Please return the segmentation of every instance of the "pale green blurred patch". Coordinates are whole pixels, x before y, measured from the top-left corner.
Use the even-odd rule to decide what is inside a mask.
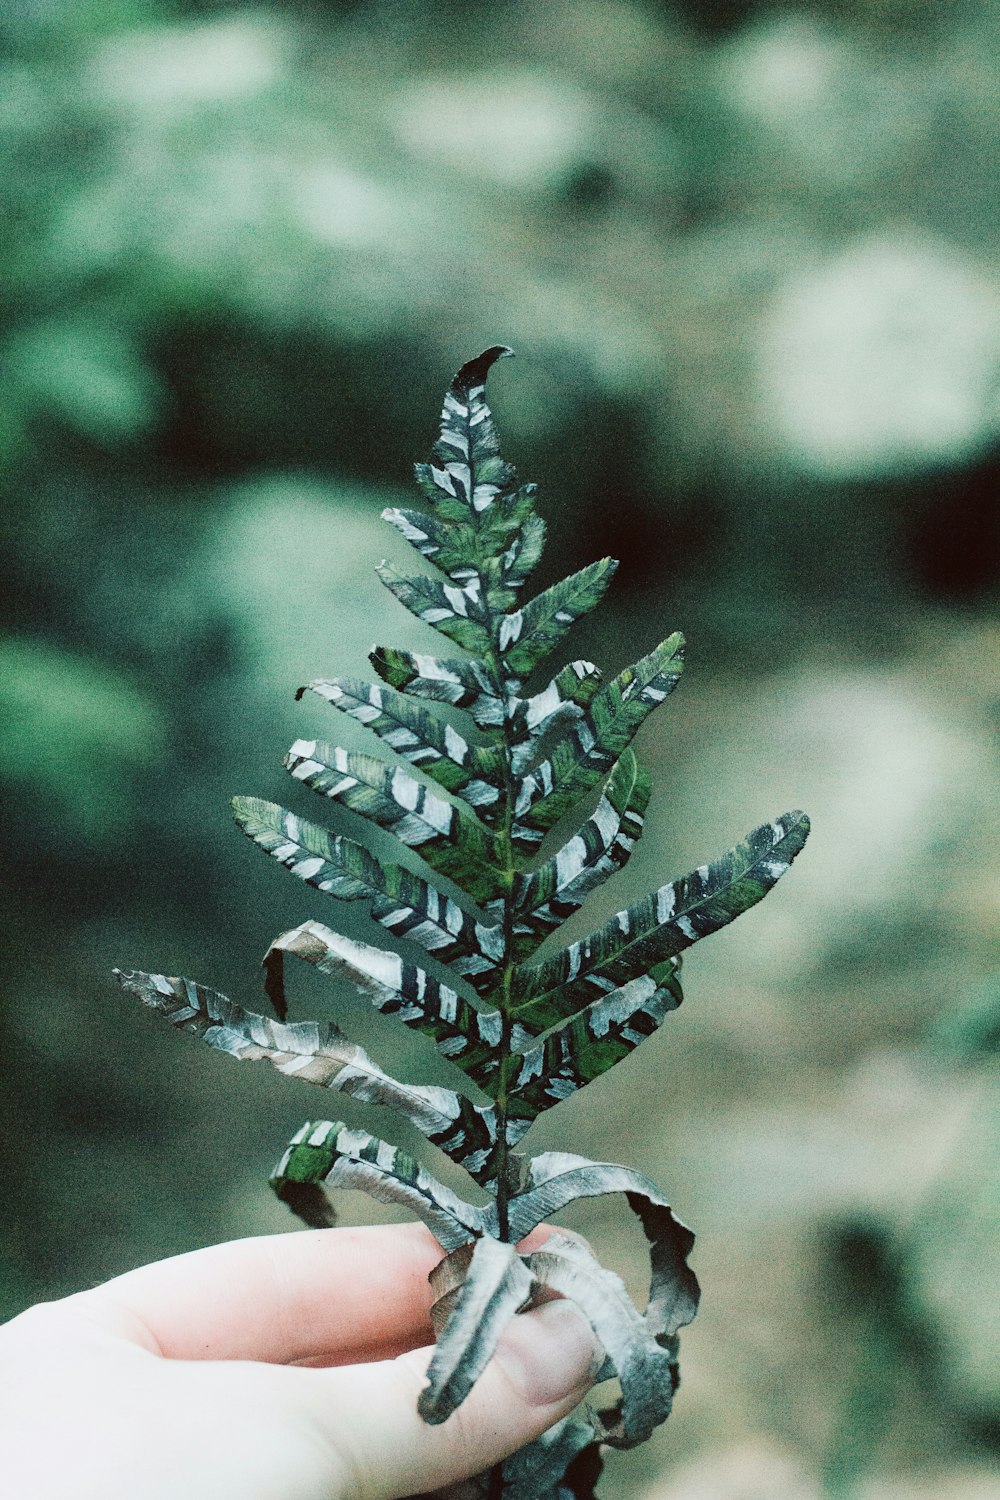
[[[953,1125],[940,1166],[938,1183],[904,1239],[904,1266],[917,1314],[930,1319],[947,1377],[965,1411],[988,1427],[1000,1408],[1000,1304],[996,1295],[1000,1279],[1000,1078],[995,1062],[968,1077],[962,1109]]]
[[[387,551],[398,556],[401,548],[392,529],[381,521],[372,495],[347,485],[330,485],[305,477],[269,476],[229,490],[173,597],[171,606],[183,617],[195,614],[206,597],[242,649],[230,700],[234,720],[245,734],[251,726],[273,759],[281,735],[320,713],[330,735],[352,730],[337,715],[310,702],[295,704],[294,691],[314,677],[347,674],[372,677],[368,654],[374,644],[399,637],[400,627],[433,650],[434,633],[414,623],[412,631],[399,619],[400,609],[375,578],[374,565]],[[385,504],[403,497],[386,494]]]
[[[138,798],[143,795],[139,777],[147,777],[163,756],[169,727],[160,706],[136,685],[103,664],[87,660],[45,642],[6,636],[0,639],[0,758],[5,776],[15,787],[30,788],[33,802],[49,822],[49,843],[56,828],[67,843],[99,846],[127,830],[135,816]]]
[[[11,374],[31,401],[36,401],[41,411],[56,416],[86,435],[111,442],[132,437],[148,428],[155,420],[161,400],[158,384],[135,339],[103,322],[83,316],[40,323],[10,343],[9,352]]]
[[[893,475],[936,463],[962,460],[982,449],[996,433],[1000,412],[997,376],[1000,365],[1000,302],[987,264],[967,264],[962,253],[901,228],[864,240],[826,264],[820,264],[786,286],[777,299],[763,340],[760,382],[778,443],[799,464],[830,477]]]

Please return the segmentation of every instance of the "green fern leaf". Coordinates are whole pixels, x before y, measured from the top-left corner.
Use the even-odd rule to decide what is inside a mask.
[[[495,840],[473,815],[434,794],[409,773],[375,758],[313,741],[298,740],[283,761],[292,776],[316,792],[394,834],[400,843],[415,850],[434,870],[457,882],[475,901],[484,902],[494,898],[498,884],[496,870],[500,856]]]
[[[523,1020],[531,1003],[561,987],[584,1002],[597,992],[620,986],[723,927],[761,900],[788,868],[802,848],[809,831],[809,820],[803,813],[792,812],[753,830],[746,840],[712,865],[703,866],[679,880],[663,886],[640,902],[620,912],[596,932],[538,966],[522,966],[513,977],[513,988],[519,999],[513,1013]]]
[[[483,656],[490,647],[490,638],[487,626],[488,605],[483,596],[481,580],[476,572],[464,586],[442,583],[422,575],[410,576],[402,575],[388,563],[381,563],[375,571],[391,593],[419,620],[435,629],[466,650]]]
[[[473,918],[447,895],[399,865],[387,865],[358,843],[333,834],[284,810],[280,806],[254,798],[234,798],[234,811],[238,824],[253,841],[304,882],[341,900],[367,900],[374,918],[396,936],[414,941],[442,962],[448,964],[477,988],[490,985],[503,951],[502,932]]]
[[[485,382],[490,369],[497,360],[512,355],[513,351],[504,346],[494,346],[460,368],[446,394],[441,419],[439,437],[432,454],[438,464],[420,464],[416,466],[417,480],[441,517],[463,522],[491,508],[513,479],[513,470],[500,457],[498,436],[490,410],[485,401]]]
[[[497,643],[508,671],[515,677],[527,677],[539,662],[552,651],[578,619],[593,609],[601,600],[617,568],[617,560],[604,558],[546,590],[522,609],[506,615],[497,623]]]
[[[597,808],[580,829],[557,853],[535,870],[518,878],[514,894],[515,933],[541,939],[581,906],[589,892],[626,863],[640,836],[651,789],[650,779],[629,749],[614,768]]]
[[[431,779],[476,808],[491,805],[499,799],[504,770],[503,753],[498,749],[473,745],[448,724],[391,689],[348,678],[316,679],[298,691],[297,697],[311,691],[370,729],[392,750]]]
[[[659,1028],[666,1016],[680,1005],[683,998],[675,961],[664,964],[661,979],[648,975],[630,981],[555,1027],[540,1045],[522,1051],[509,1091],[512,1112],[530,1119],[556,1104],[618,1063]],[[551,1019],[540,1004],[529,1017],[533,1024]],[[521,1025],[530,1030],[522,1017]]]
[[[499,1010],[478,1011],[456,991],[394,953],[334,933],[318,922],[309,921],[273,940],[262,962],[267,975],[266,990],[281,1020],[286,1011],[283,973],[285,954],[297,957],[329,975],[346,975],[383,1014],[397,1016],[404,1024],[432,1037],[440,1052],[483,1088],[498,1070],[502,1020]]]
[[[259,1059],[290,1075],[400,1113],[492,1195],[485,1208],[465,1203],[398,1148],[336,1122],[311,1122],[296,1135],[272,1179],[280,1198],[312,1225],[332,1222],[325,1188],[358,1187],[419,1214],[449,1254],[435,1273],[438,1346],[419,1408],[429,1421],[443,1421],[465,1398],[518,1307],[553,1293],[573,1298],[607,1351],[603,1376],[618,1376],[622,1398],[610,1412],[576,1414],[506,1464],[477,1492],[523,1500],[593,1495],[601,1442],[625,1448],[643,1440],[670,1410],[677,1379],[677,1334],[697,1310],[698,1286],[686,1263],[694,1238],[646,1179],[626,1168],[558,1152],[530,1158],[515,1149],[536,1118],[628,1057],[681,1004],[680,953],[757,903],[786,871],[809,833],[805,815],[792,812],[755,830],[729,854],[627,906],[589,936],[538,962],[534,951],[605,880],[623,868],[642,832],[651,783],[631,745],[646,718],[671,694],[683,671],[684,639],[676,633],[605,683],[593,663],[573,660],[534,693],[524,686],[576,622],[601,602],[617,564],[606,557],[521,603],[519,594],[541,557],[545,536],[532,485],[521,485],[503,456],[484,390],[488,371],[510,350],[496,345],[461,368],[448,388],[431,460],[415,469],[429,512],[392,508],[383,515],[433,571],[407,575],[384,562],[378,576],[407,610],[460,648],[453,658],[377,645],[369,658],[384,685],[319,677],[305,688],[370,730],[396,758],[391,761],[303,737],[285,757],[292,777],[378,830],[378,853],[267,801],[236,798],[236,820],[254,843],[307,884],[340,900],[361,902],[394,939],[423,948],[430,966],[307,920],[275,939],[264,956],[265,987],[279,1019],[259,1016],[190,981],[145,974],[120,975],[124,987],[167,1020],[237,1058]],[[484,1105],[457,1091],[394,1080],[332,1024],[286,1021],[285,956],[355,985],[380,1012],[421,1033],[492,1101]],[[556,1235],[530,1255],[514,1248],[533,1228],[577,1198],[624,1192],[650,1243],[649,1305],[641,1313],[584,1246]],[[422,860],[433,880],[408,868],[403,860]],[[555,848],[557,826],[575,812]]]
[[[456,707],[471,708],[483,697],[496,700],[499,706],[501,698],[500,683],[488,673],[483,663],[452,658],[444,659],[391,647],[375,647],[370,655],[371,662],[381,678],[392,688],[435,702],[443,702]],[[501,722],[503,717],[502,706],[485,710],[486,722]]]
[[[485,598],[494,610],[506,610],[539,562],[544,545],[547,528],[542,518],[532,513],[526,514],[512,537],[509,528],[492,533],[487,525],[476,532],[450,525],[424,513],[407,509],[390,508],[382,511],[382,518],[391,523],[423,557],[454,578],[469,576],[470,554],[476,558]]]
[[[646,718],[665,700],[683,674],[685,641],[681,634],[676,632],[635,665],[625,669],[597,693],[587,713],[554,748],[548,760],[526,775],[518,787],[512,836],[517,846],[531,849],[612,766],[633,739]]]

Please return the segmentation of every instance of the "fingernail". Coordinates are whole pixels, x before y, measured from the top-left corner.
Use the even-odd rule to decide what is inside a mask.
[[[585,1318],[568,1300],[550,1301],[513,1319],[498,1345],[495,1357],[530,1405],[543,1406],[560,1402],[577,1392],[581,1395],[592,1384],[604,1358],[604,1353]]]

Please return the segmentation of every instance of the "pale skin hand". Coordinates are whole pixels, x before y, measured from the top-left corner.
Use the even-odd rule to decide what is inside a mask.
[[[5,1492],[22,1500],[365,1500],[392,1500],[445,1488],[488,1467],[535,1438],[579,1403],[594,1375],[595,1347],[589,1328],[568,1302],[552,1302],[515,1318],[469,1398],[445,1424],[431,1428],[418,1417],[416,1405],[431,1352],[429,1273],[443,1252],[422,1225],[314,1231],[234,1242],[146,1266],[85,1293],[33,1308],[0,1329],[0,1472]]]

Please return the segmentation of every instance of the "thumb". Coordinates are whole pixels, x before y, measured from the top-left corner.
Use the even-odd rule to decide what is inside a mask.
[[[390,1361],[317,1372],[320,1420],[343,1477],[340,1494],[348,1500],[394,1500],[435,1490],[481,1472],[535,1439],[576,1406],[592,1383],[604,1355],[584,1317],[566,1300],[556,1300],[515,1317],[505,1331],[489,1364],[464,1402],[442,1425],[430,1426],[418,1415],[417,1403],[433,1350],[417,1350]]]

